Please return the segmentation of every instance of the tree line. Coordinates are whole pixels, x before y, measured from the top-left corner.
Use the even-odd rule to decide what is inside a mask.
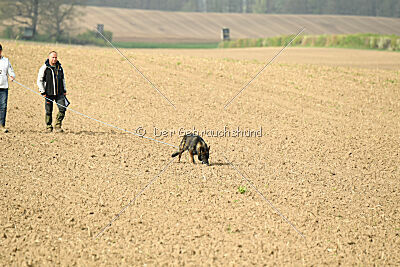
[[[104,0],[87,0],[86,5],[117,7],[139,9],[149,9],[169,11],[213,12],[221,12],[225,13],[229,12],[238,13],[254,13],[277,14],[326,14],[349,15],[377,16],[392,17],[400,17],[400,0],[112,0],[108,1]]]

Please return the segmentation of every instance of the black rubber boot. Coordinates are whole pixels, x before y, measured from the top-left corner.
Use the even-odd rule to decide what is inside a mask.
[[[55,128],[56,132],[63,132],[62,127],[61,129],[62,125],[62,122],[65,116],[65,113],[58,112],[60,113],[57,114]]]
[[[52,123],[52,117],[51,115],[47,115],[47,113],[45,117],[46,127],[46,132],[52,132],[53,128]]]

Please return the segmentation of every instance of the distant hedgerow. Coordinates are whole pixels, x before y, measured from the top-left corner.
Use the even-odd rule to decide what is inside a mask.
[[[343,34],[339,35],[306,35],[300,36],[293,41],[291,45],[293,46],[314,47],[331,47],[346,48],[369,49],[375,49],[393,51],[400,51],[400,36],[394,35],[366,34]],[[292,35],[285,35],[285,36],[251,39],[241,39],[221,42],[218,48],[232,48],[255,47],[267,47],[284,46],[288,44],[293,37]]]

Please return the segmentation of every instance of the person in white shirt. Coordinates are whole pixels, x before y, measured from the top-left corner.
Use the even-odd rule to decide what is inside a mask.
[[[15,74],[8,58],[2,56],[2,46],[0,43],[0,130],[6,134],[9,130],[5,127],[6,123],[7,104],[8,98],[8,92],[9,86],[8,82],[8,78],[9,76],[12,82],[15,78]]]

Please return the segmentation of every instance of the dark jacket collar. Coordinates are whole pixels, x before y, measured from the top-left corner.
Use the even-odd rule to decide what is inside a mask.
[[[49,62],[49,60],[48,58],[45,62],[45,65],[48,67],[56,67],[57,65],[57,67],[61,66],[61,63],[58,61],[57,61],[55,66],[51,66]]]

